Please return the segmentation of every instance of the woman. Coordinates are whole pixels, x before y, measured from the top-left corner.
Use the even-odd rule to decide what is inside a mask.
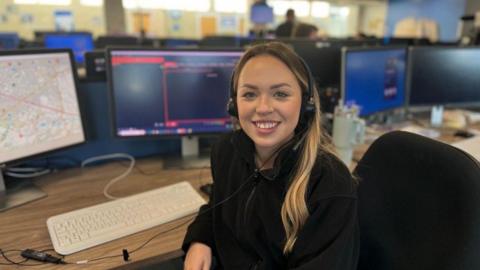
[[[247,50],[237,65],[232,81],[230,113],[239,119],[240,129],[229,134],[212,148],[211,163],[214,188],[209,204],[201,208],[199,216],[189,227],[182,247],[186,251],[185,270],[210,270],[213,255],[216,259],[216,269],[356,269],[359,244],[355,184],[346,166],[337,159],[321,128],[319,100],[311,75],[303,61],[288,47],[278,42],[255,45]]]

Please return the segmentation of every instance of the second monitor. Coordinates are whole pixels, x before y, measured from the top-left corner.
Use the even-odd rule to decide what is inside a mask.
[[[385,111],[391,110],[405,106],[406,52],[406,48],[396,48],[378,47],[380,48],[356,49],[348,48],[343,50],[342,59],[342,97],[347,105],[354,104],[360,107],[360,116],[366,116]]]
[[[89,51],[92,51],[94,48],[93,38],[91,33],[87,32],[71,32],[67,33],[57,32],[53,32],[51,33],[47,33],[43,36],[43,40],[45,47],[51,49],[64,48],[68,48],[73,50],[76,63],[82,65],[83,65],[84,61],[84,54]]]
[[[198,156],[198,137],[188,140],[186,135],[213,134],[223,133],[232,130],[232,124],[226,109],[229,93],[230,78],[235,65],[243,53],[242,51],[223,50],[135,49],[107,49],[107,74],[109,80],[113,104],[114,130],[116,136],[125,138],[167,136],[182,136],[182,156]]]
[[[154,136],[163,135],[178,135],[225,132],[231,130],[232,126],[226,110],[226,106],[229,96],[229,84],[232,71],[242,52],[236,51],[161,50],[111,49],[107,52],[109,59],[108,63],[115,120],[115,134],[120,137]]]
[[[411,47],[409,50],[409,87],[410,91],[409,100],[409,106],[425,106],[442,105],[476,107],[480,106],[480,68],[478,67],[480,60],[480,47]]]

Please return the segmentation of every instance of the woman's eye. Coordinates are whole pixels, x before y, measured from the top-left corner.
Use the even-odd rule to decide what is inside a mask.
[[[244,92],[246,93],[242,94],[242,97],[247,99],[251,99],[255,97],[256,96],[255,93],[251,92]]]
[[[278,98],[285,98],[289,96],[289,94],[284,92],[278,91],[280,92],[275,92],[274,96]]]

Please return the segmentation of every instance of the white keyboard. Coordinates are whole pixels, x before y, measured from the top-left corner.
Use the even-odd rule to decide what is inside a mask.
[[[47,221],[47,226],[55,251],[63,255],[67,255],[147,229],[194,213],[206,202],[187,181],[108,202],[50,217]]]

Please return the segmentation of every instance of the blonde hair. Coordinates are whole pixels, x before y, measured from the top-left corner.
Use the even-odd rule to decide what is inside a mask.
[[[294,170],[291,174],[292,179],[284,200],[281,211],[281,216],[286,235],[286,239],[283,250],[284,254],[291,253],[299,232],[309,216],[306,200],[306,192],[311,172],[319,154],[324,153],[330,153],[335,154],[329,137],[324,133],[321,125],[320,104],[318,91],[315,86],[312,86],[313,95],[315,107],[315,114],[309,119],[305,132],[305,136],[303,145],[300,149],[300,156]],[[302,94],[306,95],[308,86],[308,74],[305,67],[296,53],[284,44],[279,42],[270,42],[255,45],[247,50],[238,63],[233,77],[234,95],[235,95],[239,77],[241,71],[247,62],[254,57],[261,55],[270,55],[280,60],[287,65],[294,75],[302,89]]]

